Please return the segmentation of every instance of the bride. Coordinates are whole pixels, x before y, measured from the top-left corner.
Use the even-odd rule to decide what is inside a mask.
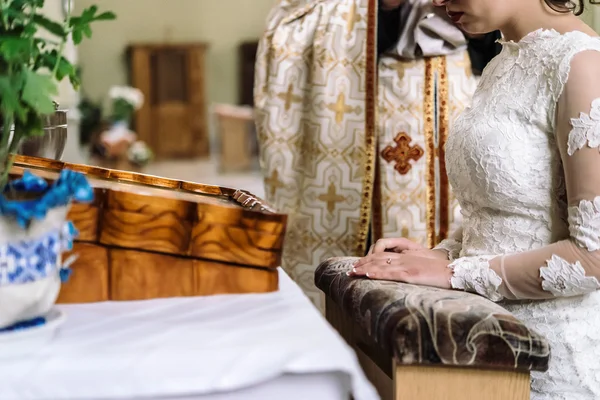
[[[503,50],[485,69],[471,106],[456,121],[446,147],[448,176],[462,208],[463,227],[433,250],[425,249],[403,238],[379,240],[365,257],[358,261],[350,275],[404,282],[473,292],[498,302],[549,340],[553,349],[549,372],[532,376],[532,399],[558,400],[600,399],[600,46],[600,37],[574,15],[582,11],[584,4],[565,0],[433,0],[436,5],[445,7],[448,14],[466,33],[477,34],[501,29]]]

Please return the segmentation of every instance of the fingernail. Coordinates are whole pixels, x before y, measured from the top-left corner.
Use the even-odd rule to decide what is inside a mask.
[[[366,277],[369,278],[370,278],[370,274],[368,273],[366,273]]]
[[[357,272],[356,268],[353,268],[352,271],[353,273],[357,273]]]

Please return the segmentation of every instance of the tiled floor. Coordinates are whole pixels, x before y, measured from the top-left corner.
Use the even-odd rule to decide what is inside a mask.
[[[219,171],[218,161],[213,159],[200,159],[196,160],[169,161],[159,162],[155,162],[147,166],[143,172],[148,174],[170,178],[214,185],[223,186],[246,190],[259,197],[264,199],[264,188],[261,174],[256,168],[247,172],[228,172],[226,173]]]

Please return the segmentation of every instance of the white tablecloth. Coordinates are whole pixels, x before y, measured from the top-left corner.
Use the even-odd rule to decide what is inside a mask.
[[[351,392],[356,400],[378,399],[376,392],[364,376],[352,351],[285,273],[280,270],[280,291],[271,294],[163,299],[132,302],[111,302],[60,306],[67,314],[67,320],[51,344],[35,356],[0,362],[0,399],[70,400],[188,397],[248,388],[288,374],[341,373],[350,378]]]

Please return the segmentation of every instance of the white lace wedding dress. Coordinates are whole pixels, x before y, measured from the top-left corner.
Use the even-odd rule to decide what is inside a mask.
[[[503,305],[532,328],[547,338],[551,345],[550,370],[546,373],[534,373],[532,379],[532,400],[561,400],[600,399],[600,226],[600,79],[600,40],[580,32],[560,33],[539,29],[517,42],[504,42],[502,51],[485,69],[471,106],[456,121],[446,149],[449,179],[462,208],[463,229],[437,247],[448,250],[454,272],[453,287],[478,293],[495,301],[507,301]]]

